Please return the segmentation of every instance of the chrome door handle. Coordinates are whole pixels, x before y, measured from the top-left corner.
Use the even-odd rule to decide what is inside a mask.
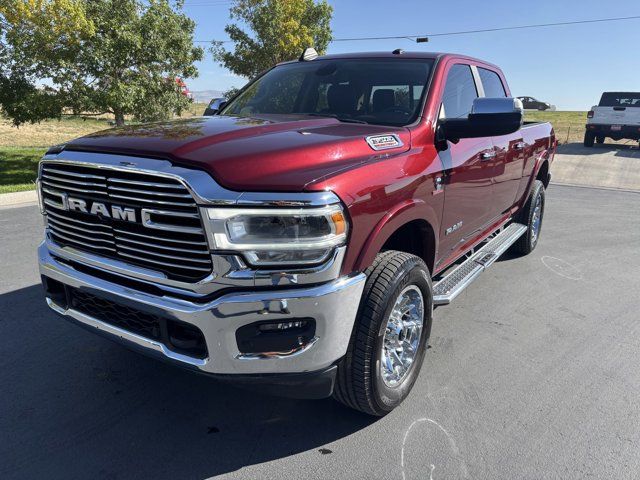
[[[481,161],[487,161],[495,157],[496,156],[496,152],[494,151],[490,152],[485,152],[481,153],[480,157]]]
[[[515,144],[514,143],[513,148],[517,150],[521,150],[525,148],[526,144],[523,142],[519,142]]]

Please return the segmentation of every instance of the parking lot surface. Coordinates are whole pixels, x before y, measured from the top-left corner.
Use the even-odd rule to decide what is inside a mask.
[[[554,182],[573,185],[592,186],[619,189],[640,190],[640,150],[637,143],[629,140],[614,143],[596,144],[591,148],[585,147],[580,143],[572,143],[559,146],[552,169]]]
[[[46,308],[39,283],[35,251],[42,235],[42,223],[35,206],[0,211],[0,479],[202,479],[211,477],[253,479],[453,479],[532,479],[639,478],[640,461],[640,194],[593,189],[553,186],[549,189],[541,242],[532,254],[524,258],[506,257],[495,264],[449,306],[436,309],[431,342],[420,377],[406,403],[384,418],[374,419],[349,410],[332,401],[297,401],[254,394],[148,359],[63,321]]]

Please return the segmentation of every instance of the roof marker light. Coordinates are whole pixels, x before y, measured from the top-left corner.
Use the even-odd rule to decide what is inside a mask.
[[[314,48],[310,47],[304,50],[302,54],[299,58],[299,61],[311,61],[315,59],[319,56],[317,51]]]

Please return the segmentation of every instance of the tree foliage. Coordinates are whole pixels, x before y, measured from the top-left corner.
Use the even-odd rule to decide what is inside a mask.
[[[198,75],[194,62],[203,58],[203,50],[193,46],[194,22],[181,12],[182,0],[170,5],[169,0],[0,0],[0,104],[4,112],[17,124],[59,116],[64,112],[113,113],[118,125],[122,125],[126,114],[143,121],[168,118],[186,108],[189,100],[181,93],[176,78],[189,78]]]
[[[297,58],[306,47],[314,47],[321,54],[325,53],[332,37],[330,25],[333,9],[325,0],[316,1],[312,0],[236,0],[230,10],[232,19],[239,21],[241,25],[236,24],[226,25],[225,30],[234,45],[233,51],[226,50],[223,42],[214,41],[211,50],[215,59],[232,72],[238,75],[251,78],[277,63]]]
[[[87,18],[82,0],[0,0],[0,106],[16,125],[51,117],[59,116],[62,109],[61,98],[50,85],[36,85],[36,79],[50,76],[56,63],[60,65],[71,61],[76,50],[83,40],[94,34],[94,26]]]

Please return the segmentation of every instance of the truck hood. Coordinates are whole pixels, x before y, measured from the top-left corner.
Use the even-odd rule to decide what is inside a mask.
[[[65,149],[124,154],[168,159],[178,164],[191,166],[205,170],[221,185],[232,190],[287,191],[300,191],[313,182],[367,161],[381,154],[394,154],[410,149],[410,132],[407,128],[345,123],[333,118],[301,116],[267,115],[256,117],[234,117],[224,116],[202,117],[118,128],[95,133],[72,141],[65,145]],[[394,133],[401,138],[401,146],[381,152],[374,151],[364,139],[368,136]]]

